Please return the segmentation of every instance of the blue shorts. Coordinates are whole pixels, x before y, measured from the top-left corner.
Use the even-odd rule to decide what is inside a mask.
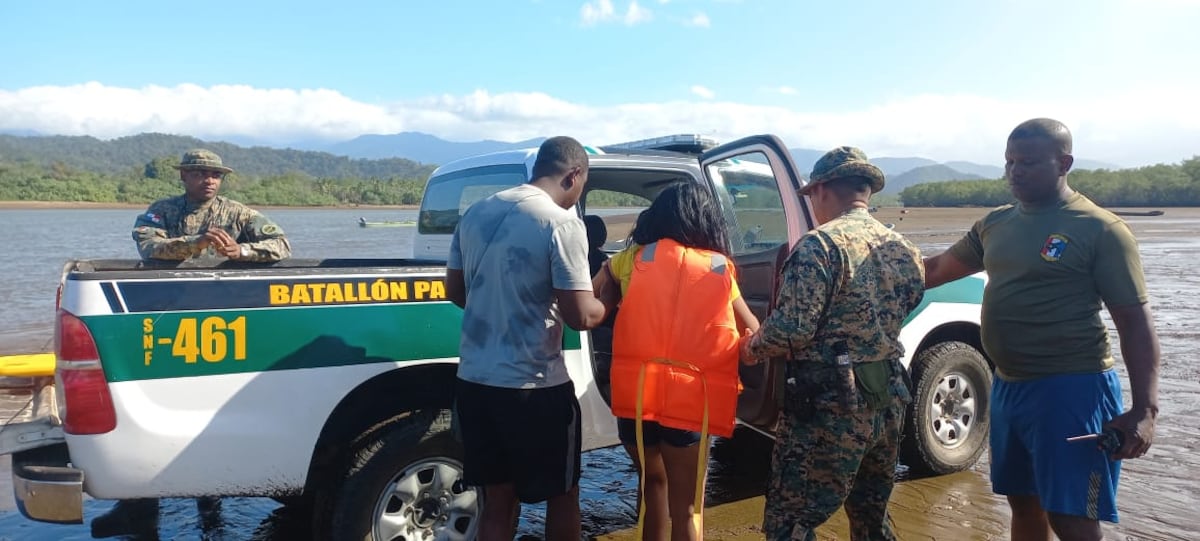
[[[1117,523],[1116,495],[1121,461],[1113,461],[1092,441],[1069,443],[1065,441],[1068,437],[1101,432],[1103,425],[1123,410],[1120,383],[1114,369],[1101,373],[1052,376],[1030,381],[1010,382],[997,377],[993,379],[990,425],[991,457],[991,482],[995,493],[1012,496],[1036,495],[1047,512],[1085,517]]]
[[[676,447],[690,447],[700,441],[700,433],[667,427],[663,427],[659,423],[646,420],[643,424],[643,438],[645,446],[654,446],[664,443]],[[623,444],[636,445],[636,422],[632,419],[618,417],[617,422],[619,439]]]

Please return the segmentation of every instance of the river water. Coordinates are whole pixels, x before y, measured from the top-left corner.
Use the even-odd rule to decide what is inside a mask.
[[[1119,498],[1122,523],[1105,527],[1107,538],[1122,541],[1200,539],[1200,404],[1200,367],[1194,353],[1200,343],[1200,278],[1195,271],[1200,252],[1200,209],[1171,209],[1165,217],[1128,218],[1138,235],[1163,355],[1160,395],[1161,412],[1155,444],[1147,458],[1125,462]],[[137,209],[37,210],[0,210],[0,227],[7,232],[9,254],[0,265],[0,354],[49,351],[52,332],[54,294],[62,264],[71,258],[136,258],[130,231]],[[902,539],[1007,539],[1008,510],[1002,499],[990,494],[985,457],[974,469],[953,475],[901,481],[892,500],[893,515]],[[412,228],[359,228],[358,220],[415,220],[415,211],[374,209],[276,209],[267,212],[287,232],[296,258],[342,257],[389,258],[410,256]],[[754,526],[760,519],[770,442],[749,432],[715,445],[708,488],[707,537],[711,539],[762,539]],[[162,504],[157,539],[308,541],[309,517],[264,498],[225,498],[218,512],[200,515],[191,499],[167,499]],[[618,448],[586,453],[581,491],[586,536],[631,540],[625,531],[636,523],[636,482],[628,460]],[[14,508],[7,457],[0,457],[0,541],[92,539],[88,525],[48,525],[25,520]],[[916,230],[915,215],[896,225],[903,233],[912,223],[912,238],[928,253],[936,253],[984,211],[947,211],[942,229]],[[518,531],[524,538],[539,539],[544,523],[544,507],[525,506]],[[28,395],[0,390],[0,420],[21,416]],[[847,538],[844,517],[838,516],[820,532],[823,539]],[[85,500],[85,522],[106,511],[113,502]]]

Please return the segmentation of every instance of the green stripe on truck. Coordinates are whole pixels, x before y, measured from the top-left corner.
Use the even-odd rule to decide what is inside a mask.
[[[904,322],[904,326],[917,317],[928,305],[934,302],[945,303],[966,303],[978,305],[982,303],[985,280],[974,276],[969,276],[926,291],[921,302],[908,316]]]
[[[428,303],[359,305],[337,307],[169,312],[83,317],[97,344],[107,380],[111,382],[341,366],[441,358],[457,358],[462,311],[448,302]],[[578,332],[568,330],[564,337],[564,348],[578,350],[582,346]]]

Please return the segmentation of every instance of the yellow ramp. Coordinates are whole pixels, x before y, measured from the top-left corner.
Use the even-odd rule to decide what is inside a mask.
[[[50,376],[54,374],[55,366],[55,355],[51,353],[12,355],[0,356],[0,376],[20,377]]]

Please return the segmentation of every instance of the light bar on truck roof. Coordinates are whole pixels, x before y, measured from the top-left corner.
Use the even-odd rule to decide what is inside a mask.
[[[677,134],[672,135],[607,145],[603,147],[612,150],[663,150],[698,153],[717,147],[720,143],[714,139],[696,134]]]

